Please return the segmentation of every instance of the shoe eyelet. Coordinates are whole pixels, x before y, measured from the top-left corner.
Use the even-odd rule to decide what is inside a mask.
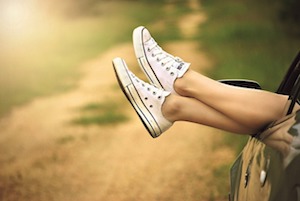
[[[153,105],[148,106],[151,108],[153,108]]]
[[[171,76],[175,76],[173,75],[176,73],[172,72],[170,74]]]
[[[147,50],[149,52],[152,50],[148,47]]]
[[[163,62],[160,64],[163,66],[166,64]]]
[[[152,53],[151,56],[154,57],[156,56]]]
[[[169,71],[170,69],[170,67],[167,67],[166,70]]]
[[[150,88],[148,86],[147,90],[150,91]]]
[[[153,91],[153,95],[156,95],[156,93],[157,92]]]
[[[148,97],[143,98],[146,100],[148,100]]]
[[[158,96],[159,101],[162,97],[160,96]]]
[[[142,87],[145,87],[145,85],[146,84],[142,83]]]
[[[160,59],[158,58],[155,60],[158,62],[160,62]]]

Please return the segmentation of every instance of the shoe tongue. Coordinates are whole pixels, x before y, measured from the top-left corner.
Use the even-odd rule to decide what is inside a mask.
[[[188,69],[190,65],[190,63],[183,62],[179,62],[178,66],[176,68],[178,71],[178,77],[182,77]]]
[[[172,66],[178,70],[180,71],[183,67],[184,67],[185,63],[181,61],[177,61],[175,62],[174,62]]]
[[[172,64],[172,68],[173,67],[180,71],[184,69],[189,66],[189,63],[187,63],[181,60],[177,60]]]

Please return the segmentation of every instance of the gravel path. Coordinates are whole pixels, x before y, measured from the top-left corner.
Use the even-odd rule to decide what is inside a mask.
[[[153,140],[148,134],[121,92],[118,88],[110,60],[116,56],[124,57],[133,71],[138,72],[137,65],[131,44],[121,44],[96,58],[82,65],[82,77],[75,89],[61,94],[36,99],[30,103],[14,109],[9,116],[0,119],[0,201],[16,200],[45,201],[101,201],[158,201],[228,200],[225,194],[228,190],[228,184],[219,184],[215,177],[221,167],[234,159],[233,153],[227,149],[217,146],[221,133],[210,128],[194,124],[182,122],[176,124],[159,138]],[[104,103],[108,101],[123,105],[122,112],[131,118],[128,122],[115,125],[99,126],[81,126],[70,124],[70,120],[79,115],[78,108],[90,103],[97,102]],[[177,42],[165,45],[167,50],[193,63],[193,69],[205,69],[210,63],[192,42]]]

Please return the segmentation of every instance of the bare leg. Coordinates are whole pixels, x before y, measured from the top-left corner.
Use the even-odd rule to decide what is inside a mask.
[[[178,120],[191,121],[207,125],[218,128],[218,126],[225,130],[239,130],[238,127],[231,125],[238,125],[243,128],[242,131],[247,130],[247,134],[253,134],[269,123],[282,117],[284,108],[288,97],[261,90],[247,89],[225,85],[197,73],[190,68],[190,64],[165,52],[155,41],[148,30],[144,27],[139,27],[134,30],[133,34],[135,53],[140,65],[150,81],[156,86],[170,92],[177,92],[180,96],[194,99],[193,104],[188,101],[185,105],[176,104],[182,106],[177,109],[172,110],[172,104],[177,101],[169,101],[173,96],[168,96],[162,108],[162,112],[166,117],[174,122]],[[203,111],[197,110],[196,107],[201,107]],[[223,124],[219,119],[223,119],[225,123]],[[218,119],[214,123],[213,118]]]
[[[199,123],[203,125],[209,126],[231,132],[235,133],[244,134],[250,134],[255,133],[255,130],[247,127],[229,118],[225,115],[201,102],[198,100],[193,98],[180,96],[171,94],[166,99],[162,107],[162,112],[165,117],[171,122],[180,121],[186,121],[190,122]]]
[[[250,129],[252,134],[254,133],[267,124],[281,117],[283,114],[284,107],[287,100],[287,96],[277,94],[261,90],[248,89],[230,86],[223,84],[204,76],[192,70],[188,70],[183,77],[176,80],[174,86],[177,93],[183,96],[192,97],[216,111],[229,119]],[[199,111],[197,115],[208,115],[208,113]],[[192,113],[196,107],[188,106],[186,107],[191,107]],[[198,123],[207,124],[204,122],[195,121]],[[217,123],[210,126],[216,127]]]

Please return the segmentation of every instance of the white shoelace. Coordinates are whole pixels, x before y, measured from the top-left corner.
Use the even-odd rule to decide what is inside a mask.
[[[182,65],[183,61],[181,58],[177,57],[175,57],[166,52],[157,44],[153,38],[148,41],[149,45],[148,49],[146,49],[150,52],[152,52],[152,57],[156,57],[156,61],[159,62],[160,62],[161,66],[166,68],[167,72],[168,71],[172,68],[174,68],[178,70],[177,67],[181,65]]]
[[[161,99],[163,95],[163,91],[160,89],[151,84],[145,82],[141,80],[132,73],[131,74],[131,75],[135,81],[141,85],[141,86],[147,90],[148,94],[155,97],[160,100]]]

